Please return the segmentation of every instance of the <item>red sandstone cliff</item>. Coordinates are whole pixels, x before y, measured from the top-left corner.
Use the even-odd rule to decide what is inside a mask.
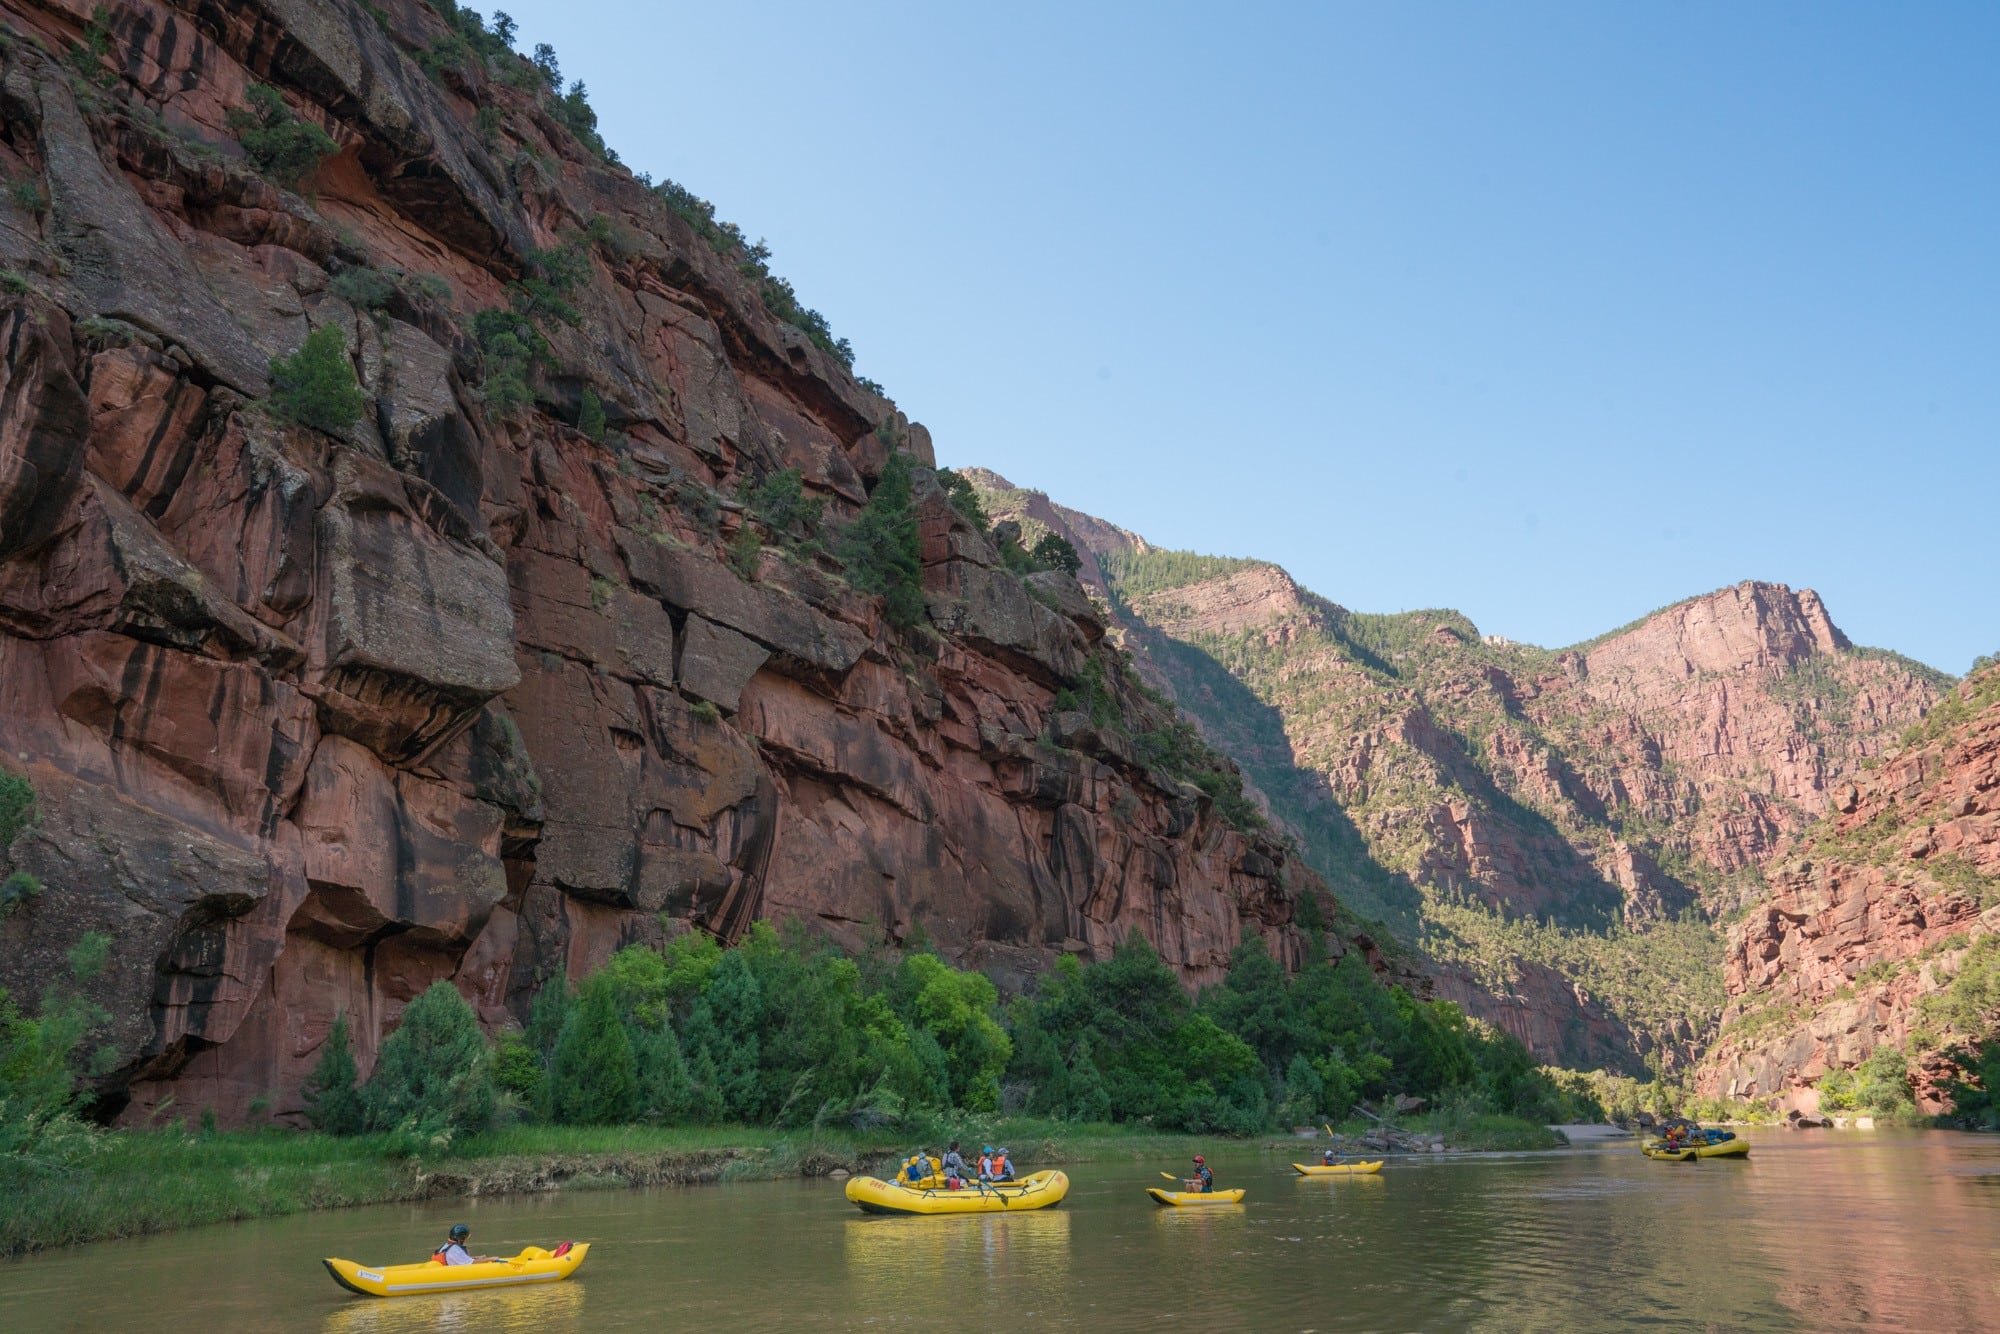
[[[794,467],[837,525],[857,513],[894,448],[930,465],[929,435],[759,298],[756,284],[633,176],[581,147],[503,61],[453,60],[433,79],[412,59],[448,34],[428,6],[291,0],[112,0],[91,51],[88,0],[0,0],[0,173],[36,184],[0,204],[0,699],[0,753],[35,784],[42,818],[7,854],[47,889],[0,921],[0,986],[35,997],[82,932],[107,931],[117,946],[96,995],[111,1015],[109,1106],[236,1114],[266,1095],[283,1115],[337,1012],[354,1016],[363,1070],[409,997],[446,976],[497,1025],[551,975],[586,969],[621,944],[699,926],[730,937],[756,917],[802,917],[852,945],[922,929],[952,956],[1019,981],[1060,950],[1096,954],[1137,928],[1193,983],[1213,979],[1246,932],[1296,958],[1293,903],[1317,884],[1274,839],[1228,828],[1197,787],[1138,763],[1123,736],[1053,706],[1102,645],[1103,624],[1067,576],[1014,577],[918,469],[927,623],[903,633],[823,555],[770,543],[740,572],[723,555],[749,517],[733,497],[738,484]],[[544,252],[567,244],[588,255],[575,326],[553,321],[525,411],[500,412],[479,389],[494,367],[470,328]],[[283,423],[262,408],[270,363],[324,326],[341,330],[371,409],[337,437]],[[264,82],[339,146],[294,194],[249,167],[225,121]],[[393,280],[373,310],[345,301],[335,280],[369,269]],[[1165,721],[1110,671],[1125,732]],[[602,404],[606,429],[584,432],[588,403]]]
[[[1918,1021],[1918,1002],[1948,984],[1971,940],[2000,929],[2000,667],[1969,678],[1916,745],[1886,753],[1878,766],[1837,787],[1825,820],[1782,852],[1772,865],[1772,893],[1730,931],[1727,976],[1730,1004],[1724,1031],[1701,1071],[1702,1091],[1737,1097],[1774,1097],[1810,1112],[1818,1106],[1813,1086],[1828,1070],[1854,1068],[1879,1044],[1905,1048]]]

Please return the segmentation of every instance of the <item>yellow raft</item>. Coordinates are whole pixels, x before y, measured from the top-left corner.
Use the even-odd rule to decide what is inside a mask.
[[[1360,1162],[1334,1165],[1293,1163],[1294,1170],[1304,1176],[1338,1176],[1379,1173],[1383,1165],[1383,1159],[1369,1162]]]
[[[1235,1204],[1241,1202],[1246,1192],[1244,1188],[1204,1192],[1172,1191],[1148,1187],[1146,1192],[1161,1206],[1191,1206]]]
[[[845,1188],[846,1198],[867,1213],[901,1215],[945,1215],[997,1213],[1045,1208],[1060,1204],[1067,1192],[1069,1180],[1060,1170],[1041,1171],[1014,1183],[971,1184],[955,1192],[925,1182],[912,1186],[865,1176],[850,1178]]]
[[[569,1278],[583,1262],[589,1249],[589,1243],[566,1243],[553,1252],[537,1247],[528,1247],[510,1259],[450,1267],[431,1261],[412,1264],[370,1267],[339,1258],[326,1258],[323,1263],[338,1284],[357,1295],[390,1297],[472,1289],[527,1285],[554,1282]]]
[[[1668,1146],[1664,1140],[1642,1145],[1642,1152],[1649,1158],[1661,1161],[1692,1161],[1699,1159],[1748,1156],[1749,1143],[1740,1137],[1712,1143],[1695,1143],[1676,1148]]]

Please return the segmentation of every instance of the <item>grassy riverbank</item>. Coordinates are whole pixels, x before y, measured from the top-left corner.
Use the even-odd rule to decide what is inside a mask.
[[[918,1145],[939,1146],[940,1133],[772,1130],[740,1127],[694,1128],[520,1126],[467,1137],[435,1152],[411,1154],[408,1139],[391,1135],[342,1137],[278,1130],[202,1134],[173,1130],[106,1132],[92,1151],[61,1167],[0,1161],[0,1255],[17,1256],[45,1248],[350,1205],[542,1191],[768,1179],[879,1170]],[[1193,1153],[1245,1142],[1041,1120],[980,1117],[951,1132],[968,1142],[1004,1142],[1022,1168],[1127,1160],[1152,1167],[1177,1164]],[[1543,1128],[1505,1118],[1506,1126],[1427,1126],[1412,1118],[1407,1127],[1445,1133],[1454,1149],[1553,1147],[1561,1140]],[[1282,1151],[1305,1141],[1272,1139],[1263,1146]]]

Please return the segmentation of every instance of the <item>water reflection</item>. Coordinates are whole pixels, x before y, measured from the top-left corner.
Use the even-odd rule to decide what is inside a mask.
[[[1058,1207],[1020,1213],[949,1217],[850,1217],[841,1226],[849,1311],[871,1324],[974,1328],[1029,1317],[1045,1322],[1067,1317],[1072,1286],[1070,1214]],[[897,1294],[923,1294],[916,1304],[897,1300]]]
[[[328,1313],[322,1325],[327,1334],[401,1334],[418,1331],[567,1331],[581,1328],[588,1287],[579,1280],[569,1280],[544,1287],[441,1294],[387,1299],[352,1299]]]
[[[1070,1266],[1070,1215],[1060,1207],[1016,1213],[947,1217],[855,1217],[846,1220],[842,1231],[848,1278],[864,1290],[907,1290],[939,1273],[995,1281],[1066,1282]]]

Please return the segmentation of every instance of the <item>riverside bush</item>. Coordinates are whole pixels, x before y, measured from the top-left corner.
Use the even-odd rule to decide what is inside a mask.
[[[350,1025],[344,1010],[337,1017],[323,1045],[320,1057],[305,1080],[302,1090],[305,1115],[314,1128],[332,1135],[357,1135],[365,1126],[366,1112],[358,1085],[358,1072],[352,1050]]]
[[[407,1131],[429,1140],[484,1129],[492,1122],[496,1106],[490,1054],[472,1009],[448,981],[439,980],[423,992],[405,1009],[400,1026],[382,1044],[375,1069],[362,1095],[369,1130]]]
[[[1821,1109],[1825,1111],[1854,1111],[1885,1115],[1914,1113],[1915,1107],[1905,1054],[1899,1047],[1877,1046],[1854,1070],[1834,1070],[1823,1077],[1818,1086]]]

